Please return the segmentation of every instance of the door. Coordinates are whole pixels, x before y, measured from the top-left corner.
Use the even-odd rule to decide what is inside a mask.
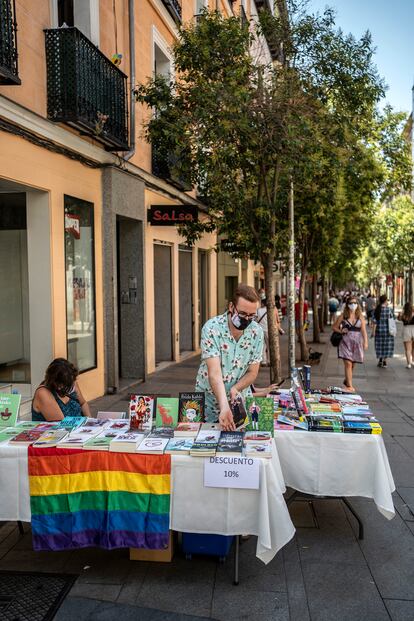
[[[198,272],[199,294],[199,307],[198,311],[199,317],[199,336],[201,339],[201,331],[208,318],[208,258],[207,251],[203,250],[199,250],[198,259]]]
[[[118,294],[118,342],[119,376],[126,379],[143,379],[145,374],[144,355],[144,319],[143,256],[142,221],[117,216],[117,272]]]
[[[179,248],[179,319],[180,347],[180,352],[193,350],[193,307],[192,268],[192,251],[185,248]]]
[[[0,382],[15,382],[30,383],[30,359],[28,273],[27,222],[26,215],[26,193],[1,193],[0,198],[0,347]]]
[[[155,346],[155,358],[156,364],[165,361],[170,361],[173,359],[172,332],[172,271],[171,246],[154,243],[154,304]]]

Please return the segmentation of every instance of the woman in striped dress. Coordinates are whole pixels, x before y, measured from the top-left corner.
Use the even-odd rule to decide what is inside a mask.
[[[376,355],[378,359],[378,367],[386,367],[387,365],[386,358],[392,358],[394,353],[394,336],[389,333],[389,319],[394,317],[392,310],[388,306],[387,295],[380,295],[379,302],[374,312],[374,321],[373,334],[375,338],[375,345]]]

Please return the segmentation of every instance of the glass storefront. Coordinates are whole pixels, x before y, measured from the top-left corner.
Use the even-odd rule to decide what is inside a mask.
[[[85,371],[97,367],[96,352],[96,326],[95,293],[94,240],[94,219],[93,204],[76,198],[65,195],[64,200],[65,224],[65,260],[66,282],[67,336],[67,358],[78,367],[79,371]]]

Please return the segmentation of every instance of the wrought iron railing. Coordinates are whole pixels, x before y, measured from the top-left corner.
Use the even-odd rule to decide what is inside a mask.
[[[176,23],[180,25],[182,22],[182,13],[181,2],[178,0],[161,0],[169,13]]]
[[[117,67],[82,33],[76,27],[64,28],[45,30],[47,74],[47,91],[48,97],[47,110],[48,118],[53,121],[66,123],[91,136],[105,145],[109,151],[128,150],[127,82],[127,76]]]
[[[170,183],[182,191],[190,191],[192,188],[191,182],[184,174],[179,172],[179,159],[177,155],[170,152],[166,154],[164,151],[158,148],[152,143],[152,174]]]
[[[15,4],[14,0],[0,0],[0,85],[17,85],[21,84],[18,74],[18,62],[16,32],[17,28],[16,23]]]

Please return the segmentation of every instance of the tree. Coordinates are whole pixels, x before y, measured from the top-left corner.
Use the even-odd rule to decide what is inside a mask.
[[[274,316],[273,266],[277,257],[286,252],[287,203],[290,183],[293,178],[301,222],[306,223],[306,209],[315,204],[314,214],[317,218],[322,205],[331,207],[338,183],[334,175],[329,175],[330,189],[323,182],[331,161],[337,162],[334,173],[339,174],[341,160],[340,152],[349,135],[362,138],[384,88],[372,63],[372,43],[368,34],[357,40],[336,30],[332,10],[316,16],[300,12],[293,1],[288,3],[289,11],[284,10],[284,3],[278,0],[279,15],[264,14],[260,28],[255,33],[234,17],[224,18],[218,12],[205,13],[197,22],[180,30],[179,39],[173,49],[176,78],[169,83],[156,76],[137,89],[137,98],[155,111],[146,128],[147,138],[173,162],[177,172],[199,188],[208,209],[207,218],[183,229],[190,244],[205,231],[215,230],[227,239],[240,255],[261,261],[265,271],[272,380],[280,377],[279,343]],[[253,38],[264,34],[273,37],[279,50],[279,60],[268,66],[252,60],[250,50]],[[300,249],[303,262],[308,263],[308,254],[317,240],[314,234]],[[323,204],[319,197],[321,190],[330,195]],[[333,125],[335,132],[323,133]],[[322,161],[318,161],[321,153],[326,154]],[[311,181],[318,177],[318,184]]]

